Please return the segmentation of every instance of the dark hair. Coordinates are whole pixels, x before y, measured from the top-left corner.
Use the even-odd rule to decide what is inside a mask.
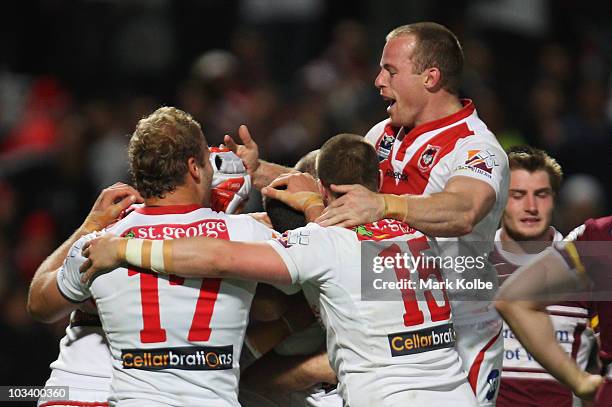
[[[549,181],[554,192],[557,193],[562,182],[563,174],[561,167],[554,158],[550,157],[545,151],[528,146],[516,146],[511,148],[508,152],[509,167],[511,171],[513,170],[522,169],[532,173],[536,171],[542,170],[547,172],[549,177]]]
[[[144,198],[158,197],[163,198],[165,194],[174,191],[176,187],[184,183],[189,158],[194,157],[200,165],[204,165],[203,147],[207,145],[200,126],[189,114],[173,107],[162,107],[139,121],[129,143],[128,152],[130,169],[135,187]]]
[[[440,70],[441,74],[441,86],[450,93],[458,94],[460,85],[464,59],[462,48],[455,34],[447,28],[442,25],[432,22],[419,22],[398,27],[391,31],[386,37],[386,41],[401,36],[413,35],[417,41],[416,46],[411,56],[411,60],[415,66],[416,73],[420,73],[429,68],[434,67]]]
[[[321,148],[317,158],[317,175],[321,182],[327,187],[332,184],[360,184],[372,191],[378,191],[379,175],[379,169],[377,156],[373,146],[366,141],[363,137],[352,134],[339,134],[326,141]]]
[[[263,196],[263,206],[269,217],[274,230],[281,232],[298,228],[306,225],[307,223],[303,213],[295,210],[282,202],[278,200]],[[316,160],[319,150],[314,150],[302,157],[294,167],[298,171],[311,174],[314,177],[316,177]]]

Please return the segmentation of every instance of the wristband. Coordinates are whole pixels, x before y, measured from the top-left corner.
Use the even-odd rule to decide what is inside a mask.
[[[125,245],[124,254],[125,260],[130,264],[137,267],[150,270],[160,274],[168,274],[166,270],[170,268],[172,258],[171,241],[157,240],[129,239]],[[119,251],[120,257],[122,248],[120,245]]]
[[[393,219],[400,220],[405,223],[407,215],[407,209],[405,200],[400,196],[395,195],[391,194],[383,194],[384,205],[383,218],[388,218]]]
[[[303,211],[305,212],[312,207],[316,206],[320,206],[323,207],[324,205],[322,200],[321,195],[313,192],[304,202],[302,206],[303,207]]]

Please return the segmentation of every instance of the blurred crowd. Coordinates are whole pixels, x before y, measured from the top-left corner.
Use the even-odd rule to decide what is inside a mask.
[[[66,321],[49,326],[32,323],[25,310],[27,287],[39,263],[79,225],[100,190],[118,180],[128,181],[126,146],[137,120],[162,105],[174,105],[191,113],[201,123],[210,145],[221,143],[224,134],[236,134],[239,124],[247,124],[265,159],[289,165],[339,131],[363,134],[374,124],[386,117],[385,106],[373,84],[386,32],[398,25],[421,20],[433,20],[449,26],[461,39],[466,60],[462,96],[474,99],[478,112],[505,147],[525,143],[543,148],[559,161],[566,175],[554,224],[565,234],[588,217],[610,213],[612,198],[612,87],[610,68],[612,52],[612,23],[605,19],[612,7],[604,2],[535,0],[457,1],[450,10],[446,1],[336,1],[312,0],[172,1],[160,0],[56,2],[42,0],[13,5],[3,12],[0,67],[0,327],[3,349],[0,353],[0,384],[44,384]],[[255,195],[249,205],[253,211],[261,207]]]

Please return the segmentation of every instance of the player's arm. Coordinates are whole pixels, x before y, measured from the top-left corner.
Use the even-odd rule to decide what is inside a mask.
[[[355,226],[385,218],[391,218],[406,222],[416,229],[429,236],[442,237],[460,236],[470,233],[475,225],[489,212],[495,203],[496,197],[494,189],[485,182],[464,176],[455,176],[448,181],[443,191],[429,195],[403,195],[381,194],[375,193],[360,185],[332,185],[332,190],[345,195],[331,202],[316,221],[323,226],[337,225],[343,227]]]
[[[272,352],[260,359],[247,369],[241,377],[241,383],[258,392],[273,394],[284,394],[307,389],[319,383],[328,383],[333,384],[337,383],[336,375],[329,363],[327,353],[323,351],[312,355],[298,356],[281,356]]]
[[[561,382],[571,388],[577,396],[586,399],[592,398],[603,379],[597,375],[592,375],[581,370],[574,360],[570,358],[556,340],[551,320],[545,310],[546,305],[563,300],[569,293],[574,292],[582,277],[573,272],[560,254],[551,248],[515,272],[504,284],[501,288],[495,304],[496,308],[509,325],[516,336],[526,349],[544,368]]]
[[[85,273],[83,280],[88,281],[97,274],[114,269],[123,264],[148,269],[161,274],[174,274],[185,277],[229,278],[260,281],[272,284],[292,284],[290,273],[281,257],[267,242],[235,242],[219,239],[202,237],[185,239],[165,240],[126,239],[108,235],[93,240],[84,246],[83,255],[88,259],[80,269]]]
[[[259,153],[258,146],[252,138],[246,125],[240,125],[238,132],[239,136],[243,144],[239,146],[230,135],[226,135],[224,139],[225,145],[239,156],[244,162],[248,172],[251,175],[254,187],[260,189],[268,185],[281,174],[292,172],[292,168],[286,167],[259,159]]]
[[[135,202],[143,202],[140,195],[134,188],[122,183],[116,183],[101,192],[82,225],[39,266],[32,280],[29,291],[27,306],[28,311],[33,318],[45,322],[50,322],[59,318],[64,314],[64,310],[59,309],[57,313],[48,315],[47,310],[54,309],[56,304],[62,304],[65,299],[59,292],[57,288],[56,277],[57,270],[62,264],[67,255],[70,248],[78,239],[87,234],[104,228],[114,221],[122,211]]]

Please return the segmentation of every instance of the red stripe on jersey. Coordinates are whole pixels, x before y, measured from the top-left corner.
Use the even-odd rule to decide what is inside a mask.
[[[478,378],[481,365],[484,359],[484,356],[486,352],[495,342],[501,334],[502,330],[500,330],[481,350],[478,354],[469,370],[468,377],[468,381],[475,395],[478,392],[476,391]]]
[[[380,192],[385,193],[391,193],[400,195],[409,194],[422,195],[427,185],[432,169],[442,158],[453,151],[457,142],[461,139],[470,136],[474,134],[465,122],[450,128],[439,133],[421,146],[410,159],[399,175],[393,167],[391,159],[395,156],[392,151],[389,158],[381,162],[379,166],[383,174],[383,181]],[[435,146],[440,148],[435,157],[433,162],[426,171],[419,169],[418,163],[426,149]],[[406,137],[402,142],[395,158],[398,162],[402,160],[409,146],[408,138]],[[399,179],[399,183],[395,181]]]
[[[474,112],[475,108],[471,99],[462,99],[461,102],[463,106],[460,110],[450,115],[434,121],[427,122],[412,129],[404,138],[407,143],[411,143],[419,136],[427,132],[445,127],[464,119],[470,116]]]
[[[189,205],[178,205],[156,206],[145,206],[136,208],[134,211],[141,214],[150,215],[178,214],[185,214],[201,208],[203,206],[195,204]]]

